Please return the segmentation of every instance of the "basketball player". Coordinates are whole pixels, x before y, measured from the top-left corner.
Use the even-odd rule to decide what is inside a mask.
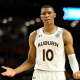
[[[33,75],[32,80],[66,80],[64,72],[65,70],[65,50],[68,56],[70,65],[73,72],[73,75],[74,79],[79,79],[80,77],[80,75],[78,63],[76,59],[75,54],[73,47],[73,40],[70,32],[64,29],[54,25],[54,19],[56,16],[56,14],[52,6],[48,5],[46,5],[41,8],[41,16],[40,16],[44,24],[44,27],[41,28],[37,30],[32,32],[30,35],[29,40],[29,44],[30,48],[28,58],[24,63],[15,69],[10,68],[8,67],[2,66],[2,68],[7,70],[6,72],[0,73],[4,76],[7,76],[12,77],[17,74],[27,70],[33,66],[35,65]],[[65,48],[64,46],[65,43]]]

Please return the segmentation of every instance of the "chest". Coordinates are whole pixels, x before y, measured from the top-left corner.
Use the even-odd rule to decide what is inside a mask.
[[[37,37],[35,41],[35,45],[37,48],[42,47],[61,47],[63,44],[63,40],[62,35],[59,35],[57,38],[56,35],[48,36],[43,35],[41,34],[42,35],[37,35]]]

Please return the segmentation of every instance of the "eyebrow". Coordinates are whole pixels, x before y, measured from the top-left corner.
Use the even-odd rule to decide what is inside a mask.
[[[44,13],[47,13],[45,11],[43,13],[42,11],[42,15]],[[52,14],[52,11],[46,11],[48,12],[51,12]]]

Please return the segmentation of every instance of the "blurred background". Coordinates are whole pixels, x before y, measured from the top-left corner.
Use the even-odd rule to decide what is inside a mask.
[[[73,15],[75,15],[75,18],[77,15],[77,18],[71,20],[66,17],[68,17],[71,15],[65,17],[66,13],[68,15],[69,11],[67,13],[67,7],[73,7],[71,8],[77,7],[75,8],[80,8],[80,1],[78,0],[0,0],[0,66],[4,65],[5,66],[13,68],[13,69],[17,67],[23,63],[28,57],[28,52],[29,48],[28,43],[29,34],[33,31],[43,26],[43,24],[40,18],[40,10],[43,5],[48,5],[46,4],[53,6],[57,15],[57,17],[55,19],[55,25],[66,29],[70,31],[73,37],[74,43],[73,45],[75,50],[76,56],[79,64],[80,66],[80,21],[79,23],[80,15],[80,10],[76,11],[72,10],[74,11],[70,14]],[[12,78],[7,77],[3,76],[0,73],[0,80],[31,80],[32,75],[34,70],[32,68],[22,73],[16,75]],[[70,68],[68,59],[66,59],[66,70],[65,72],[67,80],[74,80],[72,76],[72,72]],[[1,68],[0,67],[0,72],[6,71]]]

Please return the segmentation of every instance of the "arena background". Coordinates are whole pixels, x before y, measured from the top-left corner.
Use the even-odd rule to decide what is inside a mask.
[[[71,21],[63,20],[63,14],[64,16],[63,7],[80,7],[80,1],[78,0],[0,0],[0,66],[4,65],[10,67],[14,69],[15,68],[22,64],[27,58],[28,56],[28,52],[29,48],[28,43],[29,34],[33,31],[43,26],[43,24],[40,18],[40,10],[42,6],[48,4],[53,6],[57,15],[57,17],[55,19],[55,25],[59,26],[66,29],[70,31],[73,37],[74,43],[74,47],[77,59],[80,66],[80,24],[79,20],[75,26],[75,21]],[[18,74],[11,78],[4,76],[3,77],[0,73],[0,80],[31,80],[31,79],[33,72],[33,68],[30,69],[22,73]],[[68,58],[66,61],[66,70],[65,72],[67,80],[74,80],[72,76],[72,72],[69,65]],[[0,67],[0,72],[6,71]]]

